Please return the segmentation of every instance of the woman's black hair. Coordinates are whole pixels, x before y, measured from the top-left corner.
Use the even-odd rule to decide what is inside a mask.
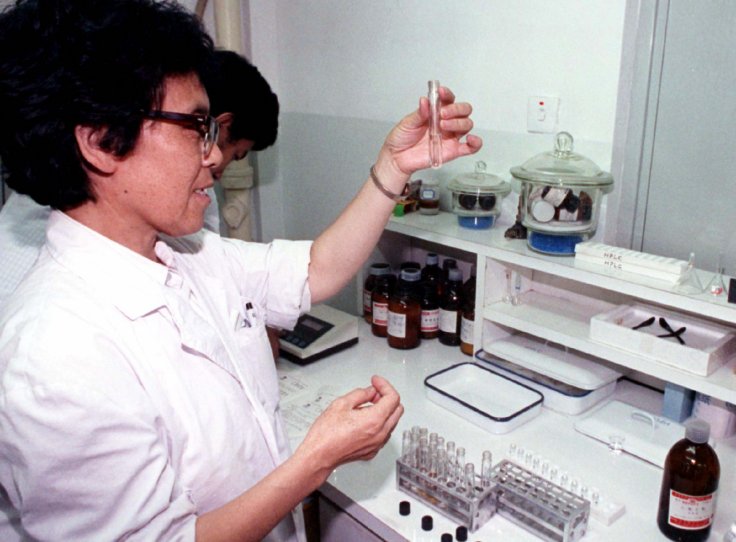
[[[104,129],[101,147],[119,157],[125,156],[135,147],[142,124],[141,111],[160,106],[166,77],[195,74],[201,77],[211,60],[214,45],[196,17],[174,2],[149,0],[18,0],[13,7],[7,8],[0,16],[0,153],[7,175],[7,183],[16,191],[29,195],[38,203],[65,210],[94,198],[83,159],[78,150],[74,132],[77,125]]]

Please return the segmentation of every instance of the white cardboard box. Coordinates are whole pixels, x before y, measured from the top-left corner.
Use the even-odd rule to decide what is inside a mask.
[[[621,305],[612,310],[595,316],[591,318],[590,335],[592,340],[598,341],[701,376],[706,376],[725,363],[736,353],[736,335],[730,328],[652,306],[640,305]],[[684,346],[675,337],[661,338],[657,336],[668,332],[660,326],[659,317],[664,317],[673,330],[687,327],[681,337],[685,342]],[[632,328],[652,317],[655,319],[651,325],[637,329]]]

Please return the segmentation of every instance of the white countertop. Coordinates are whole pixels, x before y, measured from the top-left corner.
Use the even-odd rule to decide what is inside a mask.
[[[589,487],[596,487],[606,499],[626,504],[625,514],[608,527],[591,518],[585,540],[624,540],[636,533],[635,539],[645,541],[667,540],[657,529],[656,515],[662,472],[659,468],[629,454],[613,455],[605,444],[578,433],[572,424],[604,403],[578,416],[567,416],[543,408],[539,416],[506,434],[495,436],[425,398],[424,379],[432,373],[454,364],[473,361],[456,347],[443,346],[437,340],[425,341],[419,348],[404,351],[389,348],[385,340],[372,336],[370,326],[360,321],[360,342],[353,347],[304,367],[282,360],[278,361],[278,369],[284,381],[292,379],[308,387],[300,395],[284,397],[283,408],[300,403],[321,391],[328,391],[327,396],[344,394],[355,388],[367,386],[373,373],[387,378],[401,394],[405,412],[387,445],[372,461],[348,464],[337,469],[320,491],[380,536],[388,540],[437,541],[444,532],[454,533],[458,525],[396,488],[395,462],[401,451],[402,431],[416,425],[424,427],[466,448],[467,459],[479,465],[483,450],[491,450],[494,464],[508,456],[509,446],[513,443],[537,454]],[[721,464],[721,477],[715,523],[709,539],[719,540],[736,516],[736,438],[717,441],[716,448]],[[539,539],[497,515],[476,532],[469,534],[469,540],[498,540],[531,541]],[[622,380],[614,397],[657,413],[662,395]],[[430,532],[421,531],[421,517],[427,514],[434,516],[434,529]],[[411,500],[411,515],[402,518],[397,511],[401,500]],[[297,429],[290,437],[294,446],[304,437]]]

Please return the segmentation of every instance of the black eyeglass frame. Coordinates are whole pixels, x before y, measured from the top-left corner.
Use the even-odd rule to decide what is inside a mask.
[[[144,117],[153,120],[165,122],[169,122],[183,126],[187,128],[196,130],[203,138],[202,154],[204,159],[208,157],[219,136],[219,123],[213,116],[204,114],[190,114],[158,110],[150,110],[148,111],[142,111]]]

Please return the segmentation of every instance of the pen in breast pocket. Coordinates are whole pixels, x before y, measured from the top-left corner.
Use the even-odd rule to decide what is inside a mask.
[[[256,312],[251,302],[246,302],[245,318],[249,328],[257,323],[256,316]]]

